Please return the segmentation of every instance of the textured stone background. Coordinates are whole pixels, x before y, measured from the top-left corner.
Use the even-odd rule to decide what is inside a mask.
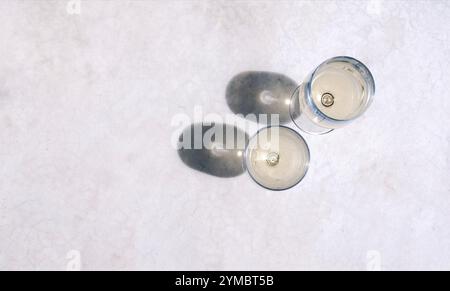
[[[80,15],[67,8],[67,1],[24,1],[0,0],[0,269],[67,269],[76,257],[84,270],[115,269],[211,269],[277,270],[294,269],[450,269],[450,99],[448,87],[450,83],[450,1],[282,1],[82,1]],[[351,55],[365,62],[373,72],[377,85],[376,99],[366,114],[358,122],[320,138],[303,134],[311,147],[311,170],[299,186],[284,192],[269,192],[256,185],[247,174],[228,179],[213,177],[185,166],[171,145],[171,118],[178,113],[193,114],[194,105],[202,105],[204,111],[223,115],[231,112],[225,100],[225,89],[230,79],[241,71],[256,70],[282,73],[299,82],[320,62],[335,55]]]

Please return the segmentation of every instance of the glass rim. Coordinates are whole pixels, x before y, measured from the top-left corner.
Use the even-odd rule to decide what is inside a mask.
[[[353,120],[361,116],[367,109],[370,105],[373,100],[376,88],[374,78],[371,72],[365,64],[358,60],[352,57],[346,56],[336,56],[325,61],[318,65],[310,75],[304,87],[305,92],[306,100],[309,106],[323,118],[331,120],[335,122],[348,122]],[[318,71],[325,65],[337,62],[346,62],[350,64],[358,71],[363,71],[367,77],[364,77],[364,79],[369,85],[370,94],[368,99],[363,110],[357,114],[348,119],[337,119],[329,116],[322,112],[312,99],[311,92],[312,92],[311,85],[312,81],[315,77]]]
[[[255,183],[264,188],[271,191],[284,191],[292,188],[298,185],[304,178],[308,172],[311,158],[310,150],[308,145],[306,141],[301,134],[294,129],[290,127],[283,125],[269,125],[260,129],[251,137],[249,139],[244,151],[244,156],[243,161],[244,165],[244,169],[249,175]],[[258,182],[248,169],[247,164],[248,153],[250,144],[253,139],[257,137],[259,133],[265,130],[272,128],[273,127],[277,127],[289,130],[295,134],[302,141],[305,146],[307,155],[307,160],[305,164],[305,170],[302,176],[295,183],[288,187],[278,189],[270,188]]]

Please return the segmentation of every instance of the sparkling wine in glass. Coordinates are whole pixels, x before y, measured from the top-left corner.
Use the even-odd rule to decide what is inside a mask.
[[[375,92],[375,83],[372,75],[368,68],[361,62],[353,58],[344,56],[330,58],[316,68],[295,91],[292,97],[290,105],[290,111],[291,117],[298,128],[308,133],[315,134],[323,134],[344,126],[362,115],[371,103]]]
[[[281,126],[270,126],[260,130],[255,136],[250,139],[245,151],[245,163],[247,170],[252,178],[260,185],[271,190],[285,190],[294,186],[300,182],[306,174],[308,169],[310,158],[310,154],[309,149],[304,139],[295,131],[287,127]]]

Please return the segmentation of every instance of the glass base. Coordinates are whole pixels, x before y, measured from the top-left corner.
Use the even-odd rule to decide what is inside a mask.
[[[320,126],[312,119],[308,116],[307,112],[302,110],[302,108],[306,108],[307,104],[302,104],[301,102],[305,103],[302,97],[302,92],[304,84],[297,87],[292,96],[290,104],[290,112],[291,118],[295,125],[301,130],[306,133],[316,135],[320,135],[328,133],[334,130],[334,129],[327,128]]]

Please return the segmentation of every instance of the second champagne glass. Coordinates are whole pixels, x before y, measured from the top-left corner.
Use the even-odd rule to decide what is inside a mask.
[[[297,88],[292,97],[290,104],[290,114],[292,119],[298,128],[308,133],[315,134],[323,134],[344,126],[362,115],[369,106],[372,101],[375,90],[375,83],[372,75],[368,68],[361,62],[353,58],[344,56],[329,59],[320,65],[307,77],[302,85]]]

